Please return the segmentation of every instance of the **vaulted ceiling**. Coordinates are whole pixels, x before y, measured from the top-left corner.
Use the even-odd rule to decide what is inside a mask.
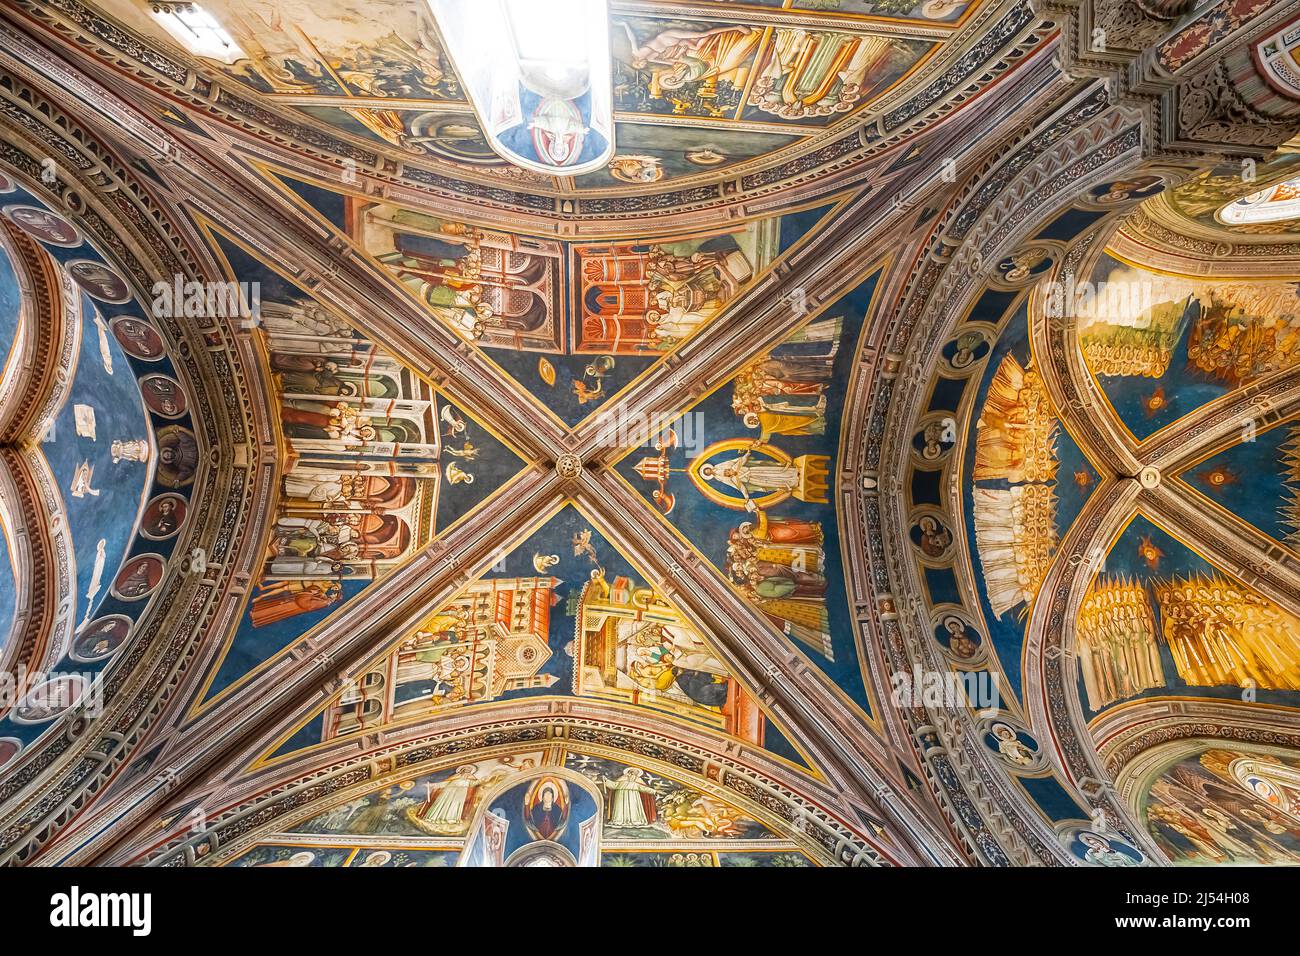
[[[787,0],[610,3],[615,155],[606,168],[576,176],[518,168],[492,151],[424,0],[209,0],[202,5],[242,55],[218,57],[172,30],[175,4],[137,0],[13,0],[0,14],[0,329],[8,355],[0,381],[0,670],[0,860],[8,863],[194,865],[1143,865],[1300,860],[1300,610],[1298,189],[1300,2],[1159,0]]]

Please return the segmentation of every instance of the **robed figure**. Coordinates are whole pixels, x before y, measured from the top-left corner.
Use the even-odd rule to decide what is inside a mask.
[[[468,824],[478,790],[484,782],[477,774],[477,767],[471,764],[459,767],[449,779],[440,785],[431,783],[426,785],[426,800],[422,805],[407,808],[408,819],[422,830],[433,834],[448,835],[463,833]]]
[[[569,811],[569,803],[567,788],[563,782],[552,778],[543,778],[527,794],[524,801],[524,812],[527,829],[536,837],[543,840],[557,840],[567,823]]]
[[[658,816],[654,789],[644,782],[644,772],[638,768],[629,767],[616,780],[604,779],[604,785],[609,796],[606,806],[607,824],[610,828],[620,829],[643,828],[655,823]]]

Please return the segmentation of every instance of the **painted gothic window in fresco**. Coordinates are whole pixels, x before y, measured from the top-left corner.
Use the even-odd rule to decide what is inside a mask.
[[[406,364],[230,243],[222,248],[238,281],[257,282],[263,293],[257,332],[273,394],[284,455],[269,535],[244,619],[208,679],[209,695],[217,699],[277,657],[298,637],[321,623],[369,585],[400,567],[444,528],[488,496],[514,468],[511,452],[488,431],[415,374]],[[375,705],[357,701],[357,721],[363,721]]]

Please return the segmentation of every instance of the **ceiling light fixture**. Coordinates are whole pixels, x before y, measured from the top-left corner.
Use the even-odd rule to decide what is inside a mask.
[[[230,65],[247,56],[226,30],[202,7],[188,0],[154,0],[150,5],[151,13],[171,35],[193,53]]]
[[[614,151],[609,22],[606,0],[428,0],[447,50],[491,147],[506,160],[524,168],[550,174],[577,175],[606,166]]]

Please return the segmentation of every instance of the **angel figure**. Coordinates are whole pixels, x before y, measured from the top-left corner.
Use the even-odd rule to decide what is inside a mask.
[[[572,535],[573,552],[574,556],[580,556],[586,554],[594,564],[599,564],[598,556],[592,544],[592,533],[591,529],[584,529]]]

